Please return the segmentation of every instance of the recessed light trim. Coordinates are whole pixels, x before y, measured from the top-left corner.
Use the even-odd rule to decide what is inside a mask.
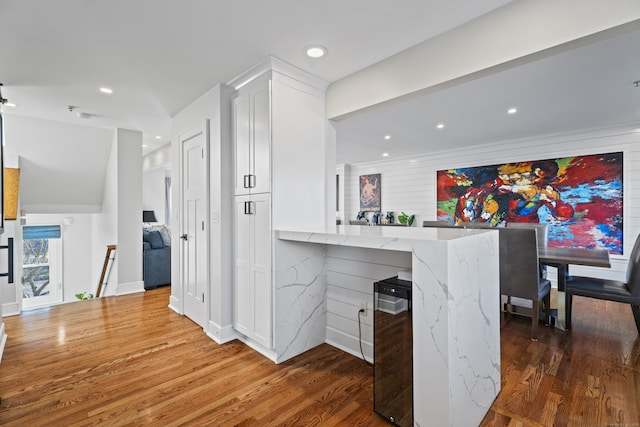
[[[385,152],[383,153],[382,154],[383,157],[388,157],[389,155],[389,153],[387,152]]]
[[[389,135],[385,135],[384,138],[386,140],[390,140],[391,138],[391,136]]]
[[[319,45],[314,45],[312,46],[308,46],[306,49],[306,55],[311,58],[320,58],[326,55],[328,50],[324,47]]]
[[[440,123],[436,125],[437,129],[442,129],[446,126],[442,123]]]
[[[517,108],[513,107],[512,107],[507,110],[507,113],[512,115],[513,114],[517,113]]]
[[[102,87],[98,89],[103,93],[106,94],[112,94],[113,92],[114,91],[110,88],[106,87]]]

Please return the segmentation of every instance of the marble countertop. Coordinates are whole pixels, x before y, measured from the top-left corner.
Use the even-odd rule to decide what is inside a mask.
[[[314,243],[372,248],[395,250],[410,251],[415,243],[419,241],[447,241],[495,231],[484,229],[468,229],[405,227],[361,226],[341,225],[336,227],[300,230],[290,230],[284,229],[276,230],[276,237],[282,240],[296,241]]]

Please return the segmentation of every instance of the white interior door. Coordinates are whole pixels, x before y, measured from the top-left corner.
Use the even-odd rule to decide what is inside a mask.
[[[208,177],[206,156],[207,152],[208,126],[206,122],[184,134],[180,138],[182,164],[181,233],[180,243],[181,247],[180,274],[185,315],[201,326],[205,328],[207,313],[206,306],[208,275],[207,234],[208,222],[207,218],[208,206],[207,177]]]

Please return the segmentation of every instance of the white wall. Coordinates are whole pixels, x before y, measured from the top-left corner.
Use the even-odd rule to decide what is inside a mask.
[[[75,294],[83,292],[96,293],[99,277],[92,272],[91,246],[92,240],[91,236],[92,220],[95,215],[89,214],[26,214],[26,225],[60,225],[62,242],[62,266],[63,302],[70,302],[77,301]]]
[[[104,178],[114,130],[83,126],[41,119],[11,115],[4,115],[6,151],[20,156],[21,180],[20,186],[21,208],[30,213],[65,213],[69,212],[88,213],[100,212],[103,195]]]
[[[96,274],[99,279],[108,245],[117,244],[117,229],[118,225],[117,216],[118,195],[117,180],[118,169],[117,164],[118,148],[117,141],[114,136],[104,178],[104,190],[102,202],[102,210],[100,214],[94,214],[92,220],[91,270],[94,277]],[[107,286],[103,291],[103,295],[113,295],[115,292],[115,285],[118,280],[117,257],[113,265]]]
[[[624,280],[629,253],[640,230],[640,135],[636,128],[624,128],[585,132],[527,140],[505,142],[461,150],[449,150],[396,160],[347,165],[344,169],[345,181],[345,220],[354,219],[359,209],[359,196],[358,177],[364,174],[381,173],[381,200],[383,212],[390,211],[416,214],[416,226],[421,226],[422,220],[436,220],[436,171],[444,169],[592,154],[620,151],[624,151],[624,256],[611,255],[612,269],[572,266],[571,273],[620,280]],[[407,263],[395,255],[375,257],[369,262],[354,260],[354,254],[347,252],[342,253],[330,252],[327,264],[328,290],[327,341],[353,354],[359,355],[357,321],[357,312],[362,301],[373,300],[373,280],[395,275],[396,267],[410,266],[410,258]],[[364,347],[368,358],[372,333],[369,316],[363,323]],[[549,269],[549,278],[554,282],[556,277],[554,269]]]
[[[142,269],[142,134],[137,131],[117,129],[114,133],[112,146],[104,180],[104,194],[102,204],[102,213],[93,215],[92,228],[93,243],[92,248],[92,275],[99,279],[108,245],[116,244],[116,256],[107,285],[102,295],[122,294],[143,291]]]
[[[171,144],[169,143],[143,156],[142,166],[143,172],[142,205],[144,210],[154,210],[159,224],[167,224],[167,216],[172,213],[166,212],[165,205],[165,177],[170,177],[172,165],[171,156]]]
[[[118,260],[118,279],[116,293],[120,294],[143,291],[142,270],[142,226],[141,222],[142,204],[142,132],[123,129],[116,129],[116,138],[118,145],[118,161],[117,168],[118,172],[117,193],[118,202],[117,207],[117,243],[116,256]]]
[[[178,143],[180,135],[207,120],[209,121],[209,145],[208,149],[209,185],[209,267],[208,324],[206,329],[209,336],[219,343],[234,339],[235,335],[232,331],[232,308],[231,299],[232,293],[231,246],[232,214],[232,171],[230,95],[231,89],[225,85],[217,85],[172,118],[172,156],[174,160],[172,170],[172,206],[172,241],[179,242],[180,222],[181,148]],[[180,246],[177,242],[172,248],[172,279],[170,307],[179,313],[184,313],[179,273]]]
[[[163,224],[165,223],[165,180],[167,173],[171,173],[163,168],[158,168],[147,171],[144,171],[142,177],[142,209],[154,211],[158,223]]]

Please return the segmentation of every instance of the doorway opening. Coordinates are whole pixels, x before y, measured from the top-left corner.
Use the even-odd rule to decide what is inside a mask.
[[[23,268],[22,285],[22,305],[24,310],[29,309],[43,307],[63,302],[62,277],[62,242],[60,225],[23,226],[22,264]]]

